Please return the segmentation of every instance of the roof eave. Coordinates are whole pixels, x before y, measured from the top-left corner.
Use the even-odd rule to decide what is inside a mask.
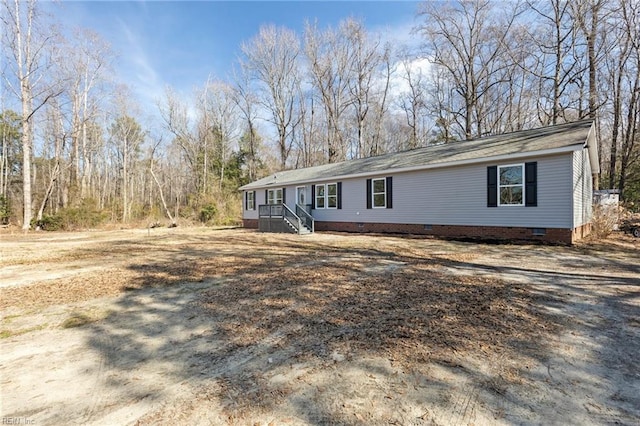
[[[347,179],[373,176],[377,176],[389,173],[400,173],[433,169],[490,162],[508,160],[517,160],[537,156],[544,156],[571,152],[583,149],[585,144],[581,142],[563,147],[518,153],[513,153],[494,156],[476,158],[464,160],[453,161],[401,168],[394,168],[368,172],[332,176],[323,178],[283,181],[278,182],[277,180],[267,184],[255,185],[251,183],[239,188],[239,190],[245,190],[249,189],[253,190],[277,186],[282,186],[332,181],[338,179]]]
[[[591,127],[588,134],[586,142],[586,147],[588,151],[592,172],[594,174],[600,174],[599,149],[598,145],[599,143],[595,126],[595,121]]]

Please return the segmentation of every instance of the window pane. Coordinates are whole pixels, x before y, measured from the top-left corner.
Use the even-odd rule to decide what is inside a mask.
[[[316,189],[315,196],[315,208],[317,209],[321,208],[325,208],[325,185],[316,185],[315,188]]]
[[[278,204],[282,203],[282,189],[269,189],[267,193],[267,204]]]
[[[522,184],[523,181],[522,176],[522,166],[511,166],[509,167],[500,167],[500,185],[515,185]]]
[[[337,184],[328,184],[327,187],[327,191],[329,196],[336,195],[337,193]]]
[[[385,180],[383,179],[376,179],[378,180],[373,180],[373,193],[384,193],[385,191]]]
[[[373,200],[374,204],[373,203],[374,207],[385,207],[386,205],[386,198],[385,194],[374,194]]]
[[[521,186],[515,186],[513,187],[502,187],[500,190],[500,204],[505,205],[519,205],[523,203],[523,194]]]
[[[337,196],[331,196],[331,195],[327,197],[327,203],[329,208],[337,208]]]

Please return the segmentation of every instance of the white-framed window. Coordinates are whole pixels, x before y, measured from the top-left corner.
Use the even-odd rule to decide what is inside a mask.
[[[296,188],[297,196],[297,204],[303,206],[306,204],[306,187],[302,186]]]
[[[329,184],[321,184],[315,185],[315,209],[338,209],[338,183],[331,183]]]
[[[255,191],[248,191],[246,195],[247,195],[246,204],[246,210],[254,210],[255,208]]]
[[[516,164],[512,165],[498,166],[498,205],[503,206],[524,206],[524,164]]]
[[[315,208],[318,209],[323,209],[325,208],[325,204],[326,186],[323,184],[317,184],[319,185],[315,185]]]
[[[338,191],[337,187],[338,187],[337,183],[326,184],[326,204],[327,208],[332,209],[337,209],[338,205]]]
[[[279,189],[269,189],[267,192],[267,204],[282,204],[283,200],[283,195],[282,188],[277,188]]]
[[[372,179],[371,189],[372,193],[372,208],[386,208],[386,178],[379,178],[377,179]]]

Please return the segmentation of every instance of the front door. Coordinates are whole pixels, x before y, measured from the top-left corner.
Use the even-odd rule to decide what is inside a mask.
[[[306,186],[296,187],[296,199],[297,204],[303,207],[306,205],[307,201],[306,192]]]

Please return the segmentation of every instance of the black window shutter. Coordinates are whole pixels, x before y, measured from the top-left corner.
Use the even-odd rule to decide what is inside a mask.
[[[372,206],[372,180],[367,178],[366,183],[366,208],[371,210]]]
[[[315,209],[315,185],[311,185],[311,209]]]
[[[487,168],[487,207],[497,207],[498,186],[497,183],[497,166],[491,166]]]
[[[393,207],[392,204],[392,198],[393,200],[392,193],[392,177],[386,177],[386,208],[389,209]]]
[[[244,209],[245,211],[248,210],[248,191],[245,191],[244,194]]]
[[[268,199],[268,191],[269,190],[265,189],[265,204],[269,204]]]
[[[537,206],[537,162],[529,162],[525,164],[525,206]]]
[[[337,209],[342,209],[342,182],[337,182]]]
[[[253,191],[253,210],[256,210],[257,203],[256,196],[256,191]]]
[[[286,188],[282,188],[282,203],[285,204],[286,204]]]

